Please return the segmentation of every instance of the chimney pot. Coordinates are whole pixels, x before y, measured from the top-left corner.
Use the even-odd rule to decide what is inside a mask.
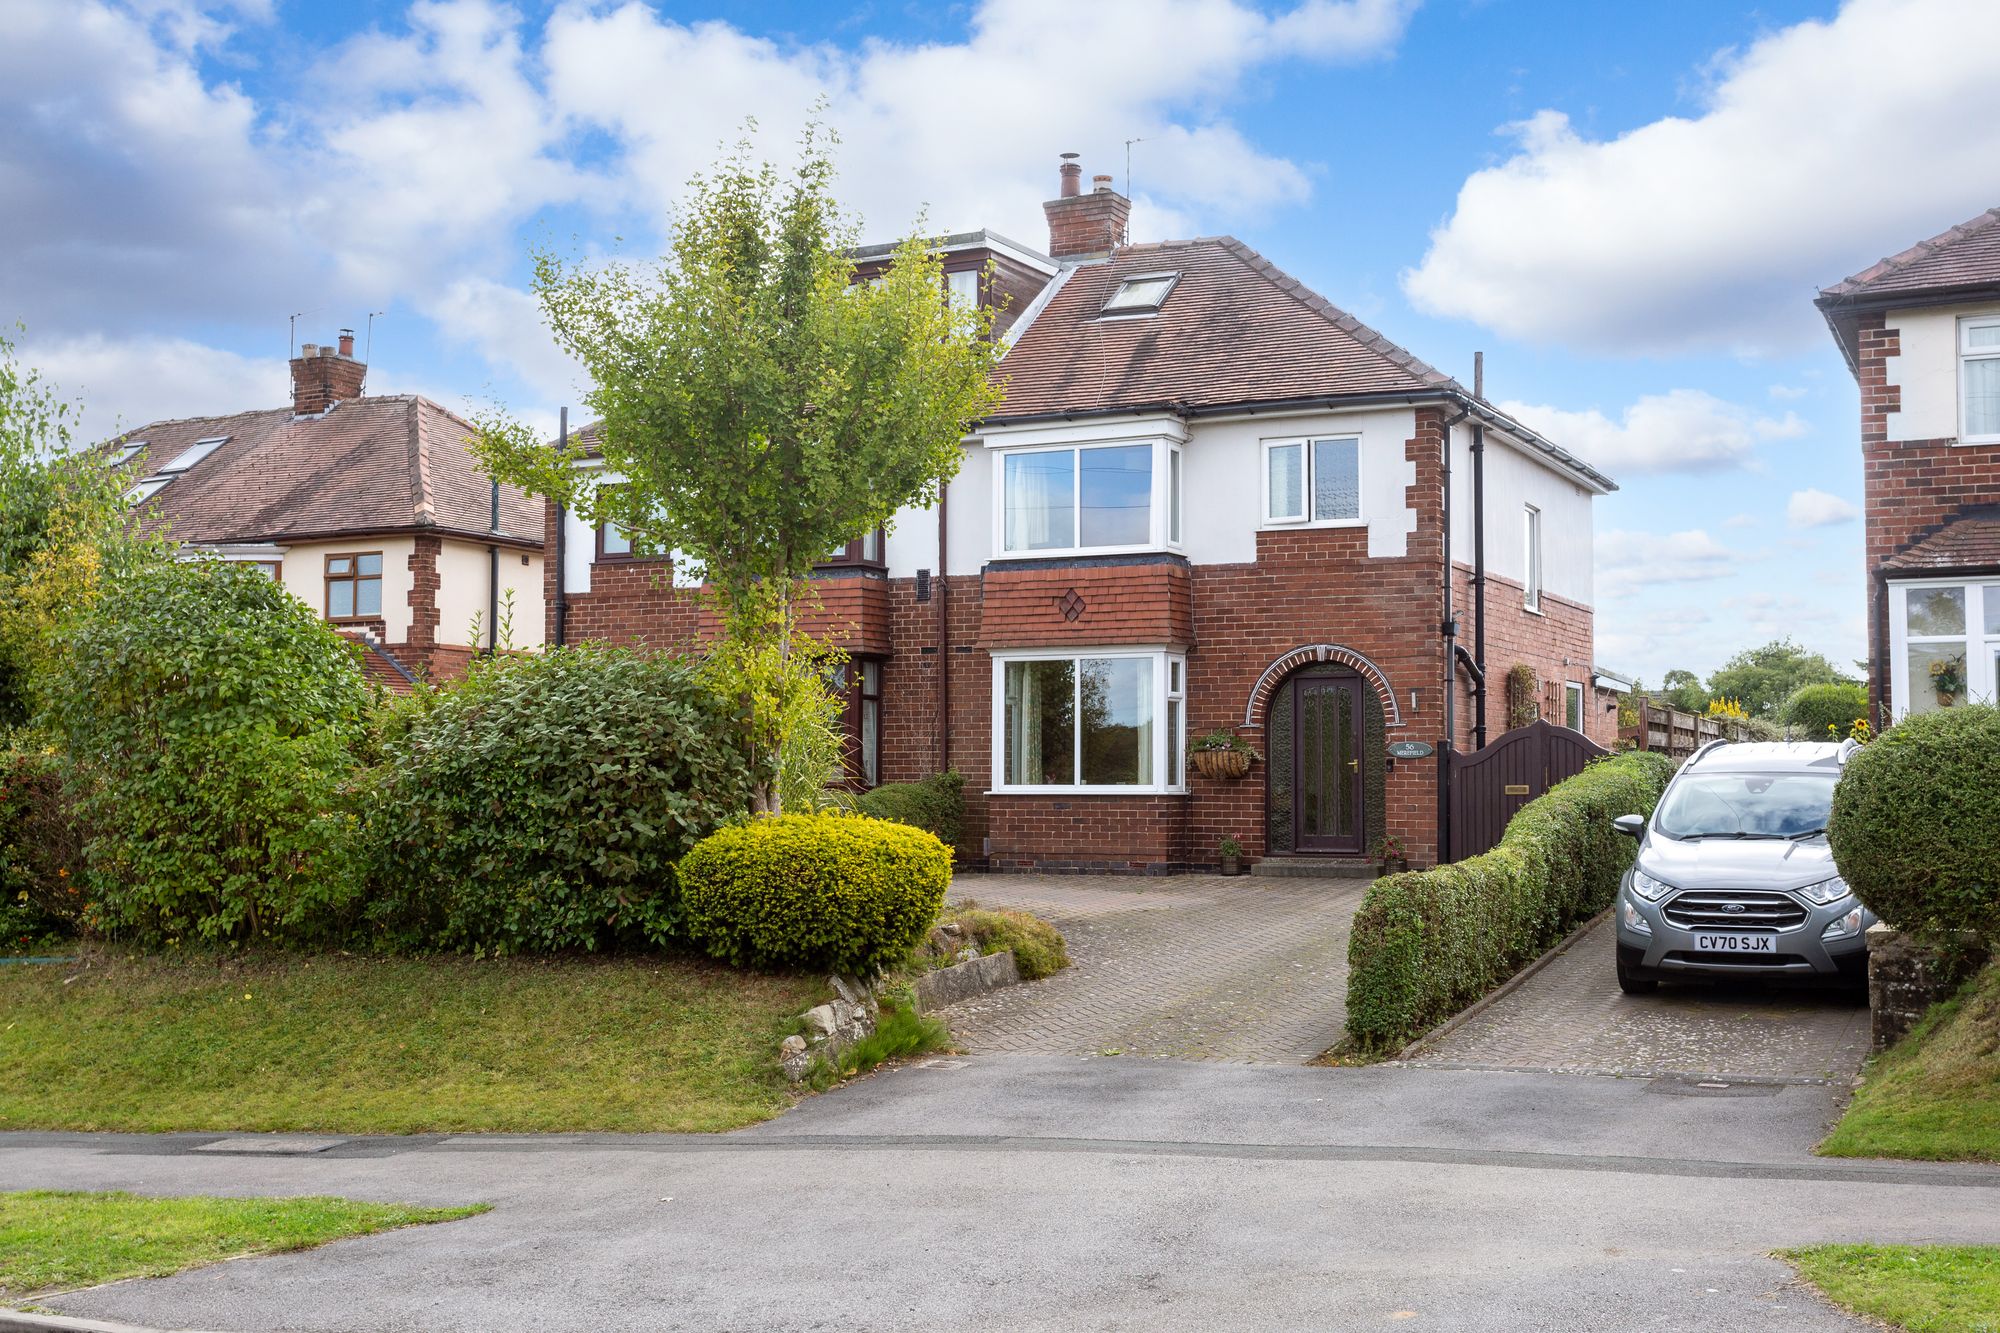
[[[1077,197],[1080,193],[1081,169],[1080,164],[1076,161],[1078,154],[1071,152],[1061,153],[1059,198]]]
[[[344,329],[339,332],[340,345],[303,343],[290,365],[292,382],[294,415],[303,417],[323,414],[337,403],[362,397],[367,367],[352,358],[352,330]]]
[[[339,334],[339,355],[351,359],[353,355],[354,345],[354,332],[350,329],[340,329]]]
[[[1101,193],[1110,192],[1113,187],[1113,177],[1108,174],[1098,174],[1093,177],[1094,192]]]
[[[301,345],[300,354],[302,357],[309,358],[316,357],[318,353],[318,345],[314,343],[305,343]]]

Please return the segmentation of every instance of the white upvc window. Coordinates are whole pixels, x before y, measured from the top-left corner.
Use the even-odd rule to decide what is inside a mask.
[[[1898,718],[1968,702],[1992,703],[2000,698],[2000,579],[1972,580],[1955,579],[1896,582],[1889,585],[1891,644],[1890,680],[1895,712]]]
[[[1263,440],[1263,513],[1266,526],[1356,527],[1362,523],[1360,439],[1352,436]]]
[[[1181,539],[1180,444],[1173,440],[1159,438],[1136,441],[1043,445],[995,449],[996,556],[1030,557],[1141,552],[1177,547]]]
[[[993,790],[1004,793],[1095,794],[1179,793],[1184,791],[1186,658],[1174,650],[1145,648],[996,652],[993,664]]]
[[[1960,439],[1962,443],[2000,443],[2000,315],[1960,319],[1959,326]]]
[[[945,281],[947,300],[954,309],[971,310],[977,307],[979,300],[980,271],[975,269],[946,272]]]
[[[1524,509],[1524,608],[1539,613],[1542,591],[1543,567],[1542,511],[1534,505],[1526,505]]]
[[[1579,682],[1565,682],[1564,714],[1566,727],[1581,732],[1584,725],[1584,686]]]

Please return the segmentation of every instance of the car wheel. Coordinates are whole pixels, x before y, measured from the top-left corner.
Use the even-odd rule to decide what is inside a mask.
[[[1657,979],[1636,968],[1628,966],[1621,958],[1616,965],[1617,981],[1622,992],[1629,995],[1645,995],[1655,993],[1659,984]]]

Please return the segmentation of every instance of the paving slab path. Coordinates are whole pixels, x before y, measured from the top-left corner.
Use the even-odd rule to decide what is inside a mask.
[[[1415,1065],[1649,1076],[1720,1076],[1750,1080],[1845,1083],[1857,1072],[1870,1046],[1870,1013],[1865,1003],[1837,992],[1756,984],[1663,985],[1652,996],[1629,996],[1620,992],[1613,968],[1613,924],[1607,916],[1585,932],[1534,976],[1450,1033],[1419,1046],[1405,1058]]]
[[[1367,887],[1366,881],[1273,879],[1192,875],[1161,877],[966,875],[954,883],[953,898],[992,907],[1023,907],[1053,922],[1065,935],[1073,966],[1056,976],[960,1003],[943,1011],[960,1043],[972,1052],[1140,1056],[1302,1065],[1339,1041],[1344,1023],[1349,927]]]

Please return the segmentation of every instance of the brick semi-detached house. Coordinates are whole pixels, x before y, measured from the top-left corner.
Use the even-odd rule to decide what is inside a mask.
[[[1869,586],[1870,700],[1877,725],[1968,700],[2000,700],[2000,207],[1824,289],[1816,300],[1859,384],[1865,503],[1865,555]]]
[[[1151,870],[1216,863],[1219,839],[1236,837],[1250,856],[1365,856],[1385,833],[1401,837],[1414,864],[1432,863],[1439,843],[1438,758],[1390,758],[1391,742],[1475,739],[1470,673],[1453,671],[1445,587],[1449,559],[1459,644],[1473,644],[1471,453],[1475,425],[1484,441],[1485,642],[1500,731],[1499,677],[1524,662],[1545,682],[1544,709],[1609,743],[1616,718],[1591,705],[1591,502],[1611,481],[1339,310],[1233,238],[1124,244],[1129,203],[1101,176],[1088,194],[1065,161],[1046,256],[984,231],[941,242],[949,296],[996,307],[1006,399],[966,440],[963,466],[934,510],[908,510],[819,570],[820,626],[847,648],[854,779],[866,785],[954,768],[967,776],[966,860],[996,868]],[[561,516],[562,571],[549,568],[550,637],[689,646],[704,634],[681,570],[631,556],[622,535]],[[1244,738],[1264,756],[1243,779],[1210,779],[1190,770],[1187,740],[1216,729]],[[1452,460],[1451,538],[1446,554],[1447,440]],[[858,278],[884,261],[879,249],[857,255]]]
[[[343,633],[370,645],[362,661],[372,677],[397,690],[426,675],[443,680],[461,672],[479,647],[492,647],[495,605],[513,601],[512,645],[540,647],[544,625],[541,504],[516,487],[494,487],[467,450],[473,427],[448,409],[418,396],[364,396],[366,365],[353,358],[352,335],[343,331],[338,347],[306,344],[291,361],[292,403],[217,417],[153,422],[105,446],[112,464],[129,472],[148,523],[192,552],[256,564]]]

